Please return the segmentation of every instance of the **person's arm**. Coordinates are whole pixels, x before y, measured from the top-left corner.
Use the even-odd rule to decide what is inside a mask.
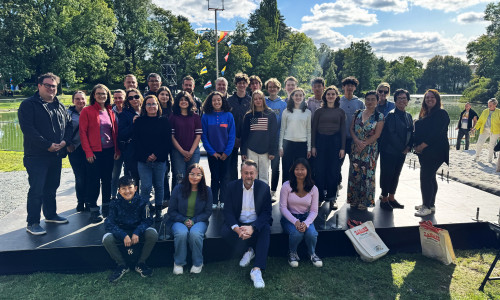
[[[142,217],[141,222],[136,228],[133,232],[134,235],[140,236],[145,232],[147,228],[151,227],[153,223],[153,219],[151,214],[149,214],[146,212],[148,208],[146,207],[150,204],[146,201],[145,202],[140,208]]]
[[[473,128],[475,130],[480,130],[484,125],[488,116],[487,108],[486,110],[482,112],[476,124]]]
[[[64,143],[65,141],[65,146],[71,145],[72,144],[73,128],[72,120],[71,116],[66,110],[62,104],[59,104],[62,106],[61,110],[64,115],[65,125],[65,130],[63,138]]]
[[[208,156],[213,156],[215,153],[215,151],[211,145],[208,136],[209,133],[208,128],[209,128],[208,119],[211,114],[209,114],[205,113],[201,119],[203,134],[201,135],[201,139],[203,143],[203,146],[207,152]],[[196,137],[195,135],[195,141],[196,139],[197,135]]]
[[[279,153],[281,157],[283,154],[283,144],[284,134],[287,128],[287,122],[288,114],[288,110],[285,109],[285,111],[283,111],[281,118],[281,124],[279,140]]]
[[[179,222],[183,223],[186,219],[187,217],[183,214],[179,212],[179,202],[183,200],[188,200],[182,198],[182,185],[179,184],[173,189],[169,203],[168,213],[167,211],[168,218],[174,222]]]
[[[94,155],[93,151],[91,150],[90,143],[88,136],[89,122],[88,109],[83,109],[81,112],[79,119],[79,132],[81,144],[81,146],[84,152],[85,152],[86,158],[93,157]]]
[[[312,223],[313,223],[318,214],[319,197],[319,193],[317,187],[313,186],[311,193],[312,198],[311,200],[311,204],[308,216],[304,222],[308,228]]]
[[[306,122],[306,135],[307,147],[308,157],[306,158],[310,158],[311,146],[311,112],[306,110],[307,115]]]
[[[256,221],[253,224],[253,225],[257,231],[260,231],[264,225],[268,224],[269,225],[272,220],[272,204],[270,192],[270,188],[267,184],[263,184],[263,188],[264,188],[263,194],[257,195],[255,193],[255,188],[254,191],[254,197],[263,197],[262,202],[263,200],[262,208],[260,212],[257,217]]]
[[[43,137],[36,127],[34,123],[35,118],[34,105],[27,100],[26,100],[21,103],[18,112],[18,117],[20,126],[24,136],[24,139],[32,141],[34,146],[44,150],[48,150],[52,146],[52,142]]]
[[[241,184],[242,184],[241,181],[237,180],[239,181],[234,181],[229,183],[225,194],[224,195],[224,208],[223,212],[225,223],[228,227],[239,224],[237,218],[234,214],[233,203],[233,198],[235,194],[239,194],[237,190],[237,188],[243,188],[236,185]],[[237,199],[237,201],[242,201],[242,199]]]
[[[250,121],[251,117],[250,114],[245,114],[245,115],[243,119],[243,125],[241,133],[240,146],[241,155],[246,158],[247,154],[248,144],[248,139],[250,131]]]
[[[280,199],[279,203],[280,211],[283,217],[285,217],[290,223],[295,224],[295,223],[298,219],[293,216],[288,207],[288,200],[291,195],[292,195],[291,190],[289,184],[283,184],[280,191]]]
[[[199,145],[200,140],[203,133],[203,131],[201,123],[201,118],[197,115],[193,114],[193,115],[195,118],[195,138],[191,148],[189,152],[189,155],[192,156],[194,152],[197,148]]]
[[[446,111],[442,109],[438,110],[440,111],[435,112],[435,116],[430,116],[433,118],[432,122],[434,131],[427,132],[424,138],[423,142],[427,145],[433,145],[439,142],[441,138],[443,133],[447,133],[448,127],[450,120],[448,115]]]
[[[119,208],[115,206],[115,202],[113,200],[110,204],[110,208],[108,217],[105,220],[104,224],[106,232],[108,232],[112,233],[115,238],[120,241],[123,241],[124,239],[127,235],[127,233],[118,226],[116,222],[116,217],[117,211]]]
[[[279,155],[278,150],[278,142],[279,144],[278,137],[278,124],[276,115],[272,112],[271,112],[268,117],[269,126],[268,130],[270,143],[269,144],[268,155],[275,156]]]
[[[128,111],[124,111],[117,117],[119,118],[118,127],[118,140],[121,141],[127,141],[131,138],[132,134],[132,128],[133,123],[131,113]]]
[[[227,127],[228,133],[228,139],[226,147],[224,152],[227,156],[227,157],[231,155],[233,149],[235,144],[236,135],[235,122],[233,116],[230,112],[226,112],[227,117],[228,129]]]
[[[389,113],[385,120],[384,125],[383,131],[384,137],[384,142],[391,145],[396,149],[400,150],[402,153],[406,147],[406,138],[405,136],[403,141],[401,138],[398,134],[398,130],[395,128],[398,126],[403,126],[396,120],[397,116],[393,113]]]
[[[346,116],[345,112],[341,109],[339,107],[339,109],[341,113],[340,124],[341,142],[341,150],[344,150],[345,152],[346,144],[346,135],[347,137],[346,130],[346,126],[345,124]]]
[[[379,113],[380,117],[378,122],[376,124],[375,131],[374,135],[373,135],[366,140],[365,141],[366,144],[372,144],[376,142],[380,136],[382,132],[384,125],[383,113]]]
[[[207,189],[207,197],[203,211],[199,214],[194,216],[191,220],[195,223],[202,222],[208,222],[213,210],[212,209],[213,199],[212,192],[210,188],[211,187],[206,187]],[[200,191],[199,193],[198,191],[198,199],[199,197]]]
[[[320,115],[321,113],[320,109],[317,109],[315,112],[312,122],[311,131],[311,151],[313,156],[315,157],[316,155],[316,139],[319,122]]]

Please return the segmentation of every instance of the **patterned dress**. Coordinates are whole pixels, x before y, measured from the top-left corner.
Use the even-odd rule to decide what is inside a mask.
[[[355,152],[355,144],[353,141],[350,159],[350,164],[347,197],[347,202],[351,204],[351,207],[358,207],[358,205],[363,205],[367,207],[374,206],[375,186],[375,174],[378,155],[378,143],[376,142],[365,147],[361,153]],[[357,138],[364,141],[375,134],[376,124],[384,119],[383,114],[376,111],[364,124],[362,121],[362,114],[363,110],[359,110],[356,114],[354,121],[354,132]],[[378,118],[374,115],[378,113]]]

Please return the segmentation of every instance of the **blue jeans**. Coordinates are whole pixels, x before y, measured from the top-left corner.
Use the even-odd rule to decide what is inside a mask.
[[[27,221],[28,225],[40,222],[40,214],[42,208],[46,220],[56,216],[56,191],[60,184],[62,161],[61,157],[53,156],[35,156],[24,156],[23,161],[28,174],[29,189],[27,197],[27,213],[28,211]]]
[[[118,187],[118,181],[120,177],[124,160],[123,154],[122,154],[119,159],[114,161],[113,172],[112,170],[111,190],[111,197],[116,199]]]
[[[195,223],[189,230],[183,223],[177,222],[172,225],[172,232],[174,236],[174,249],[175,247],[174,259],[175,265],[182,266],[186,265],[187,249],[188,242],[192,253],[192,261],[193,265],[198,267],[203,264],[203,242],[205,233],[207,229],[207,223],[201,222]]]
[[[313,223],[308,226],[307,230],[303,233],[298,231],[295,227],[295,225],[290,222],[284,217],[281,218],[281,224],[284,231],[289,234],[289,252],[297,252],[298,246],[303,239],[305,239],[306,247],[309,255],[315,254],[315,249],[317,241],[318,232],[316,231]],[[302,215],[293,215],[301,220],[305,220],[305,218],[298,218],[298,216],[304,216]]]
[[[140,178],[141,178],[140,193],[141,198],[149,200],[152,187],[154,186],[155,194],[155,205],[160,206],[162,205],[164,193],[164,180],[166,168],[166,162],[138,162],[138,170]]]
[[[187,167],[195,163],[199,163],[200,159],[200,151],[199,147],[197,147],[193,154],[193,155],[190,160],[186,162],[184,161],[184,157],[177,149],[173,149],[172,152],[171,159],[173,168],[172,168],[175,173],[174,175],[175,180],[174,180],[177,184],[182,182],[182,180],[186,172]]]

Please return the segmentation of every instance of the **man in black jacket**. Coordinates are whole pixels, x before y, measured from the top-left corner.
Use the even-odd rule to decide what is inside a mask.
[[[222,230],[222,235],[227,242],[235,247],[235,252],[242,253],[246,250],[240,262],[240,267],[247,267],[255,256],[255,261],[254,266],[250,273],[255,288],[264,288],[265,286],[262,276],[261,270],[265,269],[270,241],[270,227],[272,223],[272,206],[269,186],[262,181],[254,179],[257,177],[257,164],[251,160],[245,160],[241,166],[241,179],[230,182],[227,188],[224,211],[225,223]],[[255,244],[255,250],[256,251],[249,245]]]
[[[27,197],[27,232],[37,236],[47,233],[40,225],[40,212],[42,208],[46,223],[50,222],[60,224],[69,222],[68,220],[56,214],[56,192],[59,187],[62,163],[62,158],[66,156],[66,146],[70,145],[73,130],[71,119],[64,106],[59,101],[56,96],[59,77],[51,73],[45,73],[38,78],[38,91],[31,97],[23,101],[20,106],[18,112],[19,123],[24,136],[24,157],[23,162],[28,174],[28,180],[30,186]]]

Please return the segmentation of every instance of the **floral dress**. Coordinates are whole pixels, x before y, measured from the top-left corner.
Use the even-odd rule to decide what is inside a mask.
[[[351,203],[351,207],[357,207],[361,208],[365,207],[374,206],[375,186],[375,173],[378,155],[378,142],[368,145],[359,153],[355,151],[355,144],[353,141],[351,150],[347,197],[347,203]],[[376,126],[378,122],[383,121],[384,117],[383,114],[376,111],[364,124],[362,121],[362,114],[363,110],[358,110],[354,120],[354,132],[357,138],[361,140],[365,140],[374,135]]]

